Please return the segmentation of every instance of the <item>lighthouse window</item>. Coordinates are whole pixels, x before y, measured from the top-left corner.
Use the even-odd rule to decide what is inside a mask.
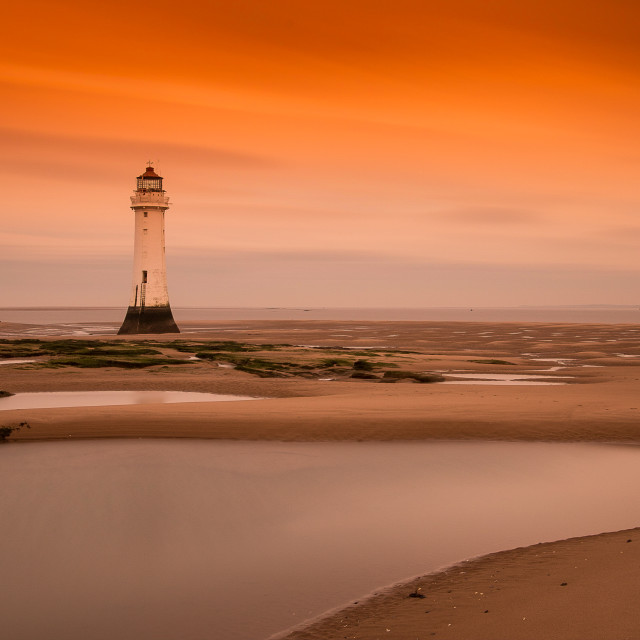
[[[144,270],[142,272],[142,283],[147,283],[147,272],[148,271]]]
[[[145,218],[149,217],[148,216],[148,212],[145,211],[143,215],[144,215]]]
[[[143,230],[143,234],[146,235],[147,235],[148,229],[144,228]]]

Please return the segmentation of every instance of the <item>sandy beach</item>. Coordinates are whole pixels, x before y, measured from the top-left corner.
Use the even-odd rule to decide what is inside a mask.
[[[334,350],[340,358],[365,358],[375,363],[374,372],[381,371],[384,364],[416,374],[444,374],[446,383],[420,384],[409,378],[383,385],[381,372],[375,379],[352,379],[349,374],[261,377],[208,360],[177,367],[151,367],[143,369],[43,367],[46,358],[38,357],[36,362],[0,366],[0,389],[16,392],[103,390],[157,390],[196,391],[253,396],[261,399],[248,402],[169,404],[3,410],[2,424],[27,421],[32,427],[15,434],[13,440],[88,438],[166,437],[296,441],[468,439],[625,442],[638,443],[640,434],[640,349],[636,325],[584,325],[528,323],[316,322],[250,322],[220,323],[208,330],[185,326],[181,336],[161,336],[164,343],[170,340],[232,340],[249,344],[287,344],[277,352],[257,354],[310,367],[318,358],[319,349]],[[636,530],[551,543],[495,554],[382,591],[287,637],[295,639],[451,637],[470,639],[581,638],[637,638],[640,632],[634,601],[640,585],[637,569],[640,539]],[[1,324],[5,335],[24,336],[24,326]],[[164,346],[165,357],[185,359],[188,355]],[[504,376],[517,377],[507,385]]]
[[[638,637],[637,597],[639,584],[637,567],[640,560],[640,530],[635,529],[537,545],[498,553],[465,562],[440,573],[417,578],[378,593],[363,602],[354,603],[339,612],[286,636],[288,640],[396,639],[451,638],[457,640],[538,640],[542,638],[553,640],[580,639],[584,640],[631,639]]]

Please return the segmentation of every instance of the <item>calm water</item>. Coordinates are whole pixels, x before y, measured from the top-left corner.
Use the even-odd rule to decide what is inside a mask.
[[[443,374],[446,380],[443,384],[454,385],[467,384],[477,385],[520,386],[534,386],[539,385],[554,386],[567,384],[566,380],[573,379],[573,376],[552,376],[536,374],[535,372],[523,374],[501,374],[497,373],[485,374],[477,372],[469,373],[452,372]]]
[[[0,411],[14,409],[69,407],[96,406],[106,406],[136,404],[178,403],[189,402],[213,402],[251,400],[256,398],[244,396],[191,392],[169,391],[80,391],[76,392],[44,392],[22,393],[0,399]]]
[[[546,307],[478,308],[365,309],[345,308],[308,308],[174,308],[173,313],[178,322],[202,322],[207,323],[226,320],[401,320],[428,321],[539,322],[604,323],[637,323],[640,319],[640,307]],[[123,320],[126,308],[0,308],[0,321],[37,324],[92,323],[107,323],[106,329],[110,329],[109,323],[115,323],[119,326]]]
[[[639,521],[640,448],[630,446],[524,443],[261,443],[141,440],[11,444],[0,447],[0,539],[4,542],[0,563],[3,637],[19,640],[260,640],[328,609],[359,598],[375,588],[476,555],[540,541],[637,526]]]

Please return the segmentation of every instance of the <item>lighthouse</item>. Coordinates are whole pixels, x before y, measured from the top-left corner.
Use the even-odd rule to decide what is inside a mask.
[[[171,333],[180,333],[174,320],[169,302],[166,276],[164,215],[169,206],[169,199],[165,194],[162,184],[163,180],[149,163],[144,173],[137,177],[136,189],[131,197],[131,208],[134,212],[135,221],[133,279],[130,300],[126,316],[118,334]]]

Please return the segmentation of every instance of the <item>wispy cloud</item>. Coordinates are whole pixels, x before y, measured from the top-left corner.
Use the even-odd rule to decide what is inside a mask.
[[[443,221],[459,224],[464,226],[471,225],[477,226],[534,225],[545,222],[548,218],[545,214],[536,211],[517,208],[501,207],[477,206],[479,207],[466,207],[435,212],[430,215]]]
[[[75,136],[0,128],[0,135],[5,153],[0,158],[0,172],[22,174],[44,178],[78,182],[83,181],[113,184],[122,176],[123,169],[133,164],[142,171],[146,160],[160,160],[178,158],[188,166],[218,170],[222,167],[261,169],[273,167],[277,160],[265,156],[246,154],[230,149],[164,142],[161,136],[152,142],[132,139],[108,139],[99,137]]]

